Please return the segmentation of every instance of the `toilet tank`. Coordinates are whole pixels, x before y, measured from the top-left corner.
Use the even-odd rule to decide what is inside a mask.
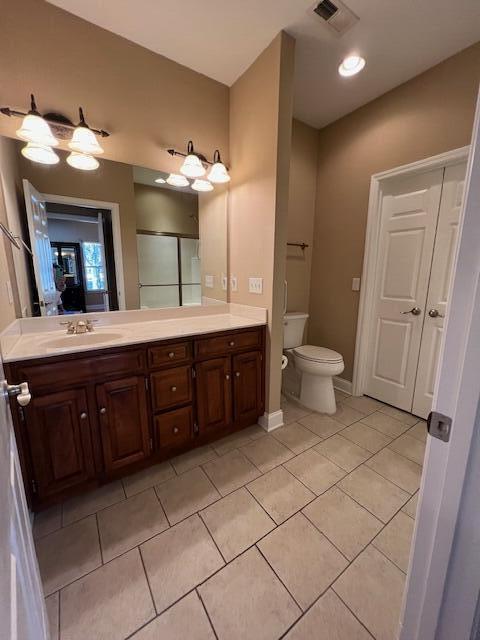
[[[303,337],[306,321],[309,316],[308,314],[299,312],[289,312],[284,315],[284,349],[291,349],[303,345]]]

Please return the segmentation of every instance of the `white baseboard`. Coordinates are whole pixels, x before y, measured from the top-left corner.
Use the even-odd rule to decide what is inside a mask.
[[[351,395],[352,393],[352,382],[342,378],[336,376],[334,377],[333,378],[333,386],[337,389]]]
[[[265,413],[258,419],[258,423],[265,431],[270,432],[284,425],[283,417],[283,413],[282,409],[272,413]]]

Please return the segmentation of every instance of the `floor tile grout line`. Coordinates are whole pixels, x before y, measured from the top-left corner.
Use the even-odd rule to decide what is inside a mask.
[[[222,552],[217,543],[207,523],[202,516],[202,511],[200,511],[196,513],[205,527],[209,535],[212,540],[214,545],[219,553],[221,558],[223,561],[225,566],[229,563]],[[207,509],[208,507],[204,508]]]
[[[218,640],[218,636],[212,620],[209,613],[205,603],[198,589],[196,586],[195,591],[199,599],[204,610],[216,640]]]
[[[351,564],[352,560],[346,556],[344,552],[331,540],[329,536],[316,525],[303,510],[299,512],[308,520],[308,521],[322,536],[326,538],[331,545],[338,551],[347,562],[349,564]]]
[[[138,550],[138,552],[144,573],[153,606],[154,610],[156,614],[152,620],[158,615],[157,605],[155,600],[146,568],[140,545],[136,547]]]
[[[95,518],[97,535],[100,554],[101,564],[101,566],[105,565],[104,560],[102,545],[101,540],[100,531],[97,513],[95,513],[94,516]]]
[[[290,596],[294,602],[298,607],[301,613],[298,619],[302,616],[304,610],[303,608],[292,593],[285,583],[271,564],[269,560],[258,546],[258,540],[255,547],[258,552],[263,559],[269,567],[275,576],[279,581]]]
[[[395,561],[386,554],[383,550],[376,546],[375,541],[378,537],[378,534],[370,543],[375,549],[377,551],[394,565],[406,577],[407,573],[407,572],[402,569]]]
[[[374,636],[373,632],[367,627],[357,615],[343,599],[337,592],[332,585],[331,589],[338,598],[359,623],[368,633],[372,638],[374,640],[376,640],[376,636]]]

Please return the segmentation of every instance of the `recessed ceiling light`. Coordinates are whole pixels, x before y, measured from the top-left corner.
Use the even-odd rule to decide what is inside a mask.
[[[355,75],[361,71],[366,65],[365,59],[360,56],[356,55],[352,55],[345,58],[339,66],[338,71],[341,76],[347,77]]]
[[[155,183],[162,184],[163,184],[167,181],[163,178],[161,177],[157,177],[159,178],[155,179]]]

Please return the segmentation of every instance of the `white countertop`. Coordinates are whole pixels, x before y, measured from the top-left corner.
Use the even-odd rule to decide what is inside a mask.
[[[226,303],[221,305],[200,307],[185,307],[170,309],[111,312],[70,316],[58,316],[46,318],[20,319],[11,324],[0,336],[3,362],[11,362],[76,353],[168,339],[182,338],[193,335],[266,325],[266,309]],[[68,320],[86,320],[95,318],[94,331],[86,334],[68,335],[64,327],[60,328],[59,323]]]

